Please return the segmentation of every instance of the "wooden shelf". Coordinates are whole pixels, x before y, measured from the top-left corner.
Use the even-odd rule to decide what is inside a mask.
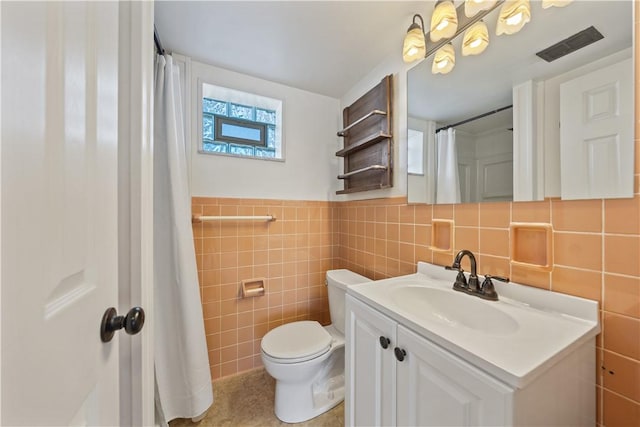
[[[370,135],[352,143],[352,144],[347,147],[343,149],[338,151],[335,155],[340,157],[344,157],[354,152],[365,148],[369,146],[377,143],[384,139],[393,137],[391,136],[393,135],[380,131],[372,135]]]
[[[342,157],[344,164],[343,172],[338,178],[344,180],[344,189],[336,192],[336,194],[344,194],[392,187],[393,167],[393,154],[392,115],[393,84],[392,75],[387,75],[381,82],[343,110],[343,129],[337,134],[345,139],[343,149],[336,152],[336,156]]]
[[[364,191],[366,191],[375,190],[392,187],[388,185],[386,185],[386,186],[378,184],[372,184],[374,185],[360,187],[336,191],[336,194],[347,194]]]

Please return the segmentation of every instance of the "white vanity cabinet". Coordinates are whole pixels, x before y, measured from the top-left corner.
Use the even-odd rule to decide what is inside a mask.
[[[347,426],[391,426],[396,424],[396,377],[394,347],[396,345],[397,325],[393,320],[347,295],[345,309],[346,337],[345,364],[345,418]]]
[[[513,390],[433,343],[409,330],[383,314],[350,296],[347,296],[346,311],[347,315],[346,336],[346,424],[356,426],[486,426],[505,425],[510,417],[511,402]],[[382,348],[387,339],[387,348]]]
[[[434,316],[424,301],[417,302],[423,320],[407,311],[412,309],[411,301],[404,301],[401,307],[393,297],[404,286],[411,286],[428,276],[415,275],[369,283],[349,288],[346,298],[345,406],[347,426],[558,426],[595,425],[595,336],[600,330],[597,321],[597,303],[514,284],[499,288],[503,295],[523,295],[529,303],[524,304],[505,298],[492,306],[513,314],[518,323],[516,330],[497,329],[491,334],[427,320]],[[455,293],[446,313],[451,313],[465,301],[459,298],[475,298]],[[476,317],[481,306],[477,305],[471,314]],[[562,306],[566,312],[560,313],[556,310]],[[494,321],[486,317],[478,322]],[[546,308],[540,311],[534,305]]]
[[[465,362],[433,343],[398,324],[397,329],[397,347],[401,353],[406,353],[402,361],[395,361],[395,366],[388,367],[396,372],[396,417],[397,425],[406,426],[491,426],[506,425],[509,415],[513,390]]]

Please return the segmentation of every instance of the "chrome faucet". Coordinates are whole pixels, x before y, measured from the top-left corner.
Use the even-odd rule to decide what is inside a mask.
[[[465,249],[458,252],[452,265],[444,267],[449,270],[457,270],[458,274],[453,286],[453,290],[464,292],[485,299],[494,301],[498,301],[498,295],[491,280],[493,278],[505,282],[509,282],[509,279],[505,277],[486,275],[481,287],[477,275],[477,265],[475,255],[470,251]],[[471,272],[467,281],[464,271],[461,267],[461,262],[464,256],[469,256],[471,267]]]

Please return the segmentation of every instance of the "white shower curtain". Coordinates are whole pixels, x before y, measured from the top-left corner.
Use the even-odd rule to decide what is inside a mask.
[[[460,203],[460,186],[458,168],[457,149],[455,139],[455,131],[452,127],[440,131],[436,134],[437,156],[436,200],[436,204]]]
[[[157,55],[155,73],[154,150],[154,246],[155,303],[154,313],[156,396],[156,404],[163,424],[175,418],[190,418],[197,417],[206,412],[213,402],[213,395],[199,289],[191,223],[191,203],[188,185],[186,151],[179,79],[179,68],[174,64],[171,56]]]

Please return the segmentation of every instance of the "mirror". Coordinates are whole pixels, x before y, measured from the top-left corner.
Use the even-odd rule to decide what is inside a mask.
[[[461,35],[452,41],[456,54],[455,68],[448,74],[431,74],[432,56],[408,70],[408,202],[413,203],[456,203],[513,200],[524,201],[555,197],[566,199],[624,197],[633,197],[633,65],[632,61],[633,27],[632,1],[574,1],[566,7],[542,9],[540,2],[531,2],[531,21],[517,34],[496,36],[495,28],[499,7],[484,18],[490,33],[489,47],[478,56],[461,56]],[[607,115],[615,97],[630,98],[630,109],[619,117],[626,132],[611,138],[611,146],[629,143],[632,155],[616,153],[626,164],[616,165],[602,138],[585,137],[580,142],[597,142],[584,149],[568,143],[567,131],[575,133],[575,127],[565,126],[568,130],[561,134],[560,117],[566,124],[572,115],[579,121],[590,115],[597,120]],[[592,90],[593,97],[585,97],[564,89],[583,76],[598,72],[610,75],[620,73],[619,69],[606,68],[618,62],[628,77],[630,87],[616,86],[610,91]],[[602,34],[603,38],[549,63],[535,54],[592,26]],[[602,182],[617,169],[624,169],[625,176],[615,176],[624,190],[609,193],[605,189],[585,190],[581,188],[592,182]],[[579,172],[574,164],[577,157],[585,157],[601,171],[599,175],[591,176],[588,164]],[[455,148],[445,143],[454,140]],[[577,128],[587,128],[583,122]]]

